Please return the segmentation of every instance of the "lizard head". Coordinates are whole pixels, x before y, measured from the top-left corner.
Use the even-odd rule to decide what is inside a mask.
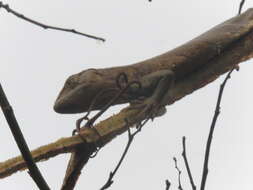
[[[91,101],[101,88],[96,86],[100,84],[101,78],[101,74],[99,73],[94,69],[89,69],[73,75],[69,77],[66,81],[55,102],[54,106],[54,110],[58,113],[79,113],[87,111],[91,102]]]

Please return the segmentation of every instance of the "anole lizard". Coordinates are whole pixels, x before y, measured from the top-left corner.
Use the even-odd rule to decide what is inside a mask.
[[[114,104],[118,104],[130,102],[141,96],[152,97],[152,98],[142,103],[151,105],[153,100],[153,102],[157,101],[161,102],[160,98],[164,96],[165,97],[171,86],[171,82],[164,84],[160,84],[161,78],[164,78],[164,73],[174,71],[174,79],[176,83],[186,79],[190,77],[214,60],[219,58],[220,55],[230,51],[230,48],[240,42],[241,39],[250,34],[253,28],[253,9],[250,9],[242,14],[226,21],[187,43],[173,50],[158,56],[136,64],[120,67],[116,67],[104,69],[89,69],[69,77],[65,84],[56,101],[54,108],[57,113],[77,113],[86,112],[95,96],[102,90],[114,89],[100,97],[92,108],[94,110],[101,110],[118,92],[115,84],[115,80],[120,73],[125,72],[130,81],[141,81],[143,88],[132,93],[128,92],[124,93]],[[167,100],[163,97],[162,102]],[[161,88],[156,86],[162,86]]]
[[[232,66],[252,56],[245,54],[246,57],[238,55],[234,52],[233,59],[229,59],[231,51],[235,46],[237,50],[241,47],[251,46],[246,43],[242,43],[244,38],[248,39],[252,35],[253,25],[253,8],[244,13],[229,20],[217,26],[187,43],[175,49],[164,54],[142,62],[128,66],[103,69],[93,69],[87,70],[72,76],[67,80],[65,85],[57,99],[54,108],[56,112],[63,113],[78,113],[87,111],[94,97],[99,93],[101,89],[116,89],[98,99],[92,110],[101,110],[118,92],[115,84],[115,80],[120,73],[125,72],[130,81],[140,81],[144,87],[140,90],[132,88],[113,104],[127,103],[137,99],[142,96],[148,97],[139,104],[135,104],[135,106],[144,106],[144,112],[150,108],[159,108],[169,102],[166,101],[176,94],[178,99],[182,96],[177,94],[185,95],[192,92],[192,89],[196,89],[201,87],[215,79],[227,69],[217,70],[220,61],[231,62]],[[62,189],[70,189],[67,187],[74,187],[83,165],[87,162],[88,158],[83,151],[83,146],[73,152],[67,171]],[[217,69],[209,72],[219,73],[211,78],[205,68]],[[174,74],[164,75],[161,73],[166,72],[170,73],[172,70]],[[189,84],[194,87],[189,88],[183,84]],[[188,79],[193,82],[187,83]],[[174,80],[176,84],[173,88]],[[202,81],[199,84],[198,80]],[[175,89],[176,93],[173,92]]]
[[[131,107],[138,107],[140,110],[143,106],[143,110],[140,114],[148,118],[150,117],[153,118],[157,116],[163,115],[166,111],[162,101],[166,98],[171,96],[169,89],[173,87],[174,81],[174,73],[170,70],[162,70],[155,72],[151,73],[142,77],[139,81],[141,85],[140,89],[138,85],[130,85],[128,91],[126,91],[124,99],[117,99],[115,103],[129,102],[132,100],[136,100],[140,97],[146,96],[146,98],[138,103],[135,101]],[[57,99],[54,107],[55,111],[62,113],[75,113],[88,111],[89,107],[97,93],[100,94],[102,88],[93,88],[100,86],[102,81],[91,76],[93,76],[98,74],[97,70],[92,69],[87,71],[82,74],[80,79],[80,74],[74,75],[69,78],[66,82],[64,87],[62,91]],[[89,158],[89,154],[85,151],[85,147],[81,146],[72,153],[67,169],[63,184],[61,190],[72,189],[76,182],[82,168]],[[95,104],[96,109],[103,109],[97,114],[101,114],[110,106],[103,104],[103,100],[102,103]],[[84,125],[87,127],[91,127],[93,123],[92,119],[96,119],[96,115]],[[109,82],[111,87],[116,88],[115,79],[111,81],[104,81],[105,84]],[[93,87],[90,92],[88,87]],[[93,83],[93,86],[88,85],[89,83]],[[85,78],[85,82],[81,80]],[[109,87],[105,85],[104,88]],[[93,97],[90,99],[86,97]],[[113,84],[111,82],[114,81]],[[93,128],[95,131],[97,130]]]
[[[150,114],[150,117],[154,118],[153,117],[161,115],[166,111],[164,106],[163,99],[168,99],[171,95],[170,90],[173,86],[174,82],[174,75],[173,71],[169,70],[161,70],[148,74],[144,76],[139,80],[141,87],[134,84],[130,86],[123,95],[112,103],[115,104],[130,102],[133,106],[132,107],[143,107],[143,113]],[[104,89],[98,88],[94,88],[90,92],[87,88],[87,84],[91,84],[95,77],[93,76],[98,74],[97,70],[91,69],[93,70],[88,70],[81,75],[79,74],[71,76],[66,82],[64,87],[62,91],[56,101],[54,108],[56,112],[63,113],[75,113],[84,112],[88,111],[88,109],[96,94],[99,94],[102,90],[102,93]],[[100,102],[99,103],[99,99],[93,106],[90,110],[97,109],[102,109],[106,110],[110,105],[106,106],[106,101]],[[117,91],[116,82],[115,85],[111,84],[111,88],[114,89],[114,93]],[[98,82],[94,81],[94,87],[101,82],[97,78]],[[82,83],[77,82],[81,80],[85,78],[86,80]],[[110,83],[113,81],[106,81]],[[89,97],[93,97],[90,100]],[[82,77],[82,79],[77,77]]]

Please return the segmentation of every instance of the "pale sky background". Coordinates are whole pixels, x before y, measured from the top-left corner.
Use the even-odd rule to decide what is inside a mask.
[[[63,27],[74,28],[80,31],[92,34],[106,38],[106,43],[101,43],[91,39],[68,33],[56,31],[46,31],[36,26],[21,20],[1,9],[0,14],[0,49],[1,55],[0,80],[12,106],[29,146],[33,149],[70,135],[76,120],[82,115],[63,115],[55,113],[52,108],[55,100],[66,79],[70,75],[89,68],[100,68],[131,64],[158,55],[176,47],[188,41],[216,25],[237,14],[240,0],[182,0],[175,1],[155,0],[151,3],[146,0],[109,0],[105,1],[77,0],[73,1],[65,0],[44,1],[32,0],[5,0],[11,7],[27,16],[48,24]],[[111,190],[142,189],[152,190],[165,189],[165,179],[169,179],[172,183],[172,190],[177,189],[177,172],[174,167],[173,156],[177,156],[179,166],[183,171],[182,178],[184,190],[190,189],[189,182],[181,155],[182,149],[181,140],[182,136],[187,136],[187,148],[189,160],[196,184],[199,188],[201,177],[205,146],[220,84],[225,76],[222,76],[219,80],[199,90],[168,107],[168,111],[166,115],[148,124],[136,138],[122,166],[114,179]],[[240,190],[249,190],[253,188],[252,175],[253,168],[252,131],[253,118],[252,114],[253,98],[252,81],[253,59],[241,65],[240,72],[235,72],[226,87],[221,107],[221,112],[214,135],[210,160],[210,171],[208,177],[206,190],[219,189]],[[76,187],[77,190],[85,189],[98,190],[106,181],[109,173],[116,165],[127,141],[127,134],[123,134],[102,149],[97,156],[86,165]],[[60,189],[69,157],[68,153],[38,164],[51,189]],[[20,154],[5,120],[1,112],[0,117],[0,162]],[[0,180],[0,189],[37,189],[35,184],[26,172],[19,172],[9,177]],[[103,118],[119,111],[120,107],[112,107]],[[253,1],[246,1],[243,11],[253,6]]]

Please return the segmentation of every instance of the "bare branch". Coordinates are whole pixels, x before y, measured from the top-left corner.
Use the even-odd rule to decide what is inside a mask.
[[[189,165],[186,153],[186,147],[185,143],[186,137],[184,137],[182,138],[183,150],[182,154],[184,161],[185,165],[187,170],[188,176],[190,180],[191,185],[193,190],[196,190],[196,186],[193,179]]]
[[[169,190],[171,183],[170,184],[169,180],[165,180],[166,188],[166,190]]]
[[[179,184],[178,188],[179,190],[183,190],[181,182],[181,173],[182,173],[180,169],[179,169],[177,165],[177,161],[176,157],[173,157],[173,159],[175,163],[175,167],[178,172],[178,184]]]
[[[32,158],[30,151],[22,133],[19,126],[14,114],[13,110],[10,104],[9,103],[7,98],[1,85],[0,83],[0,105],[1,107],[5,117],[9,125],[11,131],[17,144],[20,151],[24,159],[29,170],[29,173],[32,178],[37,185],[41,190],[50,190],[50,189],[39,170]]]
[[[134,139],[135,135],[139,133],[144,125],[146,124],[149,119],[146,119],[144,122],[137,125],[137,130],[133,133],[131,133],[131,131],[129,127],[128,121],[126,119],[126,123],[128,130],[128,141],[124,151],[118,163],[115,168],[111,173],[110,171],[109,177],[107,181],[100,190],[104,190],[108,188],[112,185],[114,181],[113,182],[113,178],[121,165],[131,145]]]
[[[245,2],[245,0],[241,0],[239,7],[238,14],[239,16],[241,13],[241,11]]]
[[[22,14],[21,14],[10,8],[8,4],[4,4],[1,0],[0,3],[0,8],[4,8],[7,12],[11,13],[19,18],[36,25],[45,29],[50,29],[55,30],[68,32],[83,36],[93,39],[103,41],[101,42],[105,42],[105,39],[103,38],[88,34],[77,31],[74,29],[63,28],[47,25],[34,20],[27,17]]]
[[[224,80],[220,87],[220,89],[217,101],[215,111],[212,122],[210,129],[208,138],[205,151],[205,155],[203,168],[201,184],[200,190],[204,190],[205,188],[206,181],[208,173],[208,168],[209,156],[211,147],[212,139],[216,123],[218,117],[220,113],[220,105],[223,93],[223,91],[227,81],[230,77],[230,76],[234,69],[232,69],[227,75]]]

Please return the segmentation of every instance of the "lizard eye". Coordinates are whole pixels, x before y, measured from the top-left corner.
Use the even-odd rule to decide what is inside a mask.
[[[71,88],[73,88],[79,83],[74,79],[76,78],[73,78],[72,76],[68,78],[66,82],[66,85]]]

